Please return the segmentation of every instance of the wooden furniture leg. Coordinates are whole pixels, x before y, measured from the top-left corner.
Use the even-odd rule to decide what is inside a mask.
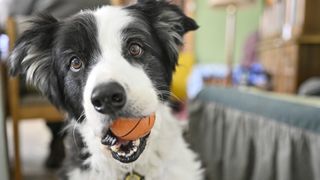
[[[14,180],[21,180],[22,178],[21,167],[20,150],[19,131],[19,98],[20,98],[18,90],[20,88],[19,85],[19,79],[17,78],[10,78],[9,80],[8,89],[10,101],[9,102],[10,112],[13,124],[13,128],[14,156]]]
[[[21,180],[22,178],[21,167],[20,150],[19,130],[19,126],[18,119],[12,117],[13,126],[13,130],[14,146],[14,176],[14,180]]]

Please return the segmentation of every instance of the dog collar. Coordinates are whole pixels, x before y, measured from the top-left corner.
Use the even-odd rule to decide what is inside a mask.
[[[131,172],[127,173],[124,179],[125,180],[145,180],[144,176],[141,175],[133,171],[134,172]]]

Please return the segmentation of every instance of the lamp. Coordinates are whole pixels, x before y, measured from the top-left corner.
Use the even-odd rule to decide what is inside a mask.
[[[225,52],[226,62],[228,69],[228,73],[226,79],[226,85],[231,85],[232,83],[232,72],[234,60],[234,48],[235,44],[236,28],[236,14],[239,7],[241,7],[253,4],[257,0],[209,0],[209,3],[211,7],[216,8],[225,8],[226,10],[227,15],[226,20],[225,43]]]

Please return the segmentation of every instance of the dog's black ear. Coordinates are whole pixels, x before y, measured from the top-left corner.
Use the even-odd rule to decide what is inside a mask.
[[[156,31],[162,43],[166,45],[166,49],[167,53],[170,57],[173,68],[173,70],[176,64],[178,56],[179,48],[183,43],[183,35],[189,31],[196,30],[198,27],[197,23],[192,19],[186,16],[178,6],[169,3],[164,0],[160,1],[152,0],[139,0],[137,4],[130,8],[140,11],[144,14],[152,25],[155,32]]]
[[[53,17],[48,15],[40,14],[35,18],[29,21],[30,24],[28,30],[24,31],[18,39],[15,44],[15,46],[9,58],[8,64],[10,75],[21,75],[26,78],[26,81],[37,88],[51,100],[55,99],[58,95],[58,91],[56,89],[58,81],[54,73],[52,66],[53,66],[52,55],[52,49],[54,41],[54,37],[59,25],[58,24],[58,20]]]
[[[29,74],[32,78],[36,72],[37,74],[37,68],[31,68],[35,65],[39,65],[38,68],[44,66],[44,62],[47,61],[50,55],[50,50],[52,46],[54,36],[57,26],[58,21],[54,17],[47,15],[41,14],[28,22],[29,26],[28,30],[24,31],[15,43],[15,46],[9,58],[8,64],[11,75],[25,74]]]
[[[162,24],[157,26],[170,26],[173,31],[175,31],[181,35],[189,31],[196,30],[198,27],[197,23],[192,19],[186,16],[179,7],[173,4],[171,4],[164,0],[138,0],[137,7],[147,15],[150,16],[156,20],[155,23],[159,23]]]

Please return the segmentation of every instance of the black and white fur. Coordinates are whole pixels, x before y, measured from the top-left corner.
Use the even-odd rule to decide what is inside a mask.
[[[149,0],[145,0],[124,8],[107,6],[92,10],[86,10],[64,20],[58,20],[51,16],[41,15],[32,21],[30,29],[24,32],[17,42],[10,59],[9,64],[12,74],[24,74],[28,82],[37,87],[52,103],[65,112],[70,120],[69,125],[68,157],[64,169],[64,179],[77,180],[93,179],[98,180],[122,180],[128,172],[136,172],[144,176],[146,180],[198,180],[203,179],[200,163],[196,160],[196,156],[188,147],[182,136],[182,131],[176,119],[171,115],[170,110],[167,106],[167,101],[170,94],[169,89],[172,77],[177,61],[179,46],[183,43],[182,36],[188,31],[197,29],[197,24],[191,19],[185,16],[179,8],[168,3]],[[112,120],[118,117],[144,117],[154,112],[156,113],[156,119],[154,127],[146,140],[146,146],[139,149],[139,154],[126,163],[112,155],[109,147],[101,143]],[[92,97],[93,91],[102,84],[107,84],[111,82],[115,82],[123,87],[126,99],[125,105],[118,110],[100,113],[93,104]],[[133,44],[138,45],[142,53],[137,56],[133,56],[130,50]],[[71,64],[74,59],[78,63],[78,67]]]

